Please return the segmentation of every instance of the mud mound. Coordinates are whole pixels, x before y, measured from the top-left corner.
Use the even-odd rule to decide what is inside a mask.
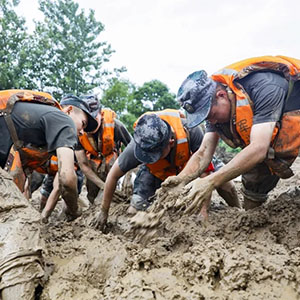
[[[272,199],[262,207],[247,212],[225,207],[214,194],[214,202],[209,221],[204,223],[196,216],[179,218],[174,215],[164,219],[162,228],[147,246],[133,242],[125,233],[128,228],[127,204],[115,204],[111,212],[108,234],[102,234],[86,225],[96,211],[97,207],[87,210],[81,218],[72,223],[59,222],[53,217],[52,221],[44,227],[43,232],[47,247],[45,255],[49,276],[45,284],[41,299],[87,300],[98,299],[232,299],[299,299],[300,291],[300,194],[299,189],[295,188]]]

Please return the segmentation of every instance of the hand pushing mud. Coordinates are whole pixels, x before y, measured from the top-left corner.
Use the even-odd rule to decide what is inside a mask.
[[[209,182],[204,179],[197,179],[188,184],[184,187],[186,180],[181,180],[177,177],[170,177],[170,180],[165,182],[160,189],[157,190],[154,196],[154,203],[148,210],[148,212],[139,212],[130,220],[131,228],[129,234],[132,234],[135,240],[146,244],[155,234],[162,224],[162,217],[167,216],[169,212],[174,214],[175,213],[181,216],[184,214],[189,214],[200,213],[204,219],[207,219],[207,214],[201,214],[201,209],[203,204],[210,195],[213,189]],[[199,197],[202,190],[203,192]]]

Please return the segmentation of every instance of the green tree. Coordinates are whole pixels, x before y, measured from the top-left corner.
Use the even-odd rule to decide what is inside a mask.
[[[39,0],[40,8],[45,17],[43,22],[37,22],[31,43],[31,61],[33,65],[32,73],[40,88],[49,90],[58,98],[64,93],[72,92],[76,94],[86,93],[94,88],[103,85],[103,78],[108,77],[108,71],[104,69],[103,64],[108,61],[113,51],[110,45],[105,42],[100,42],[98,36],[104,29],[103,24],[95,19],[94,10],[89,10],[88,16],[83,9],[79,10],[79,5],[72,0]]]
[[[128,108],[133,101],[133,94],[136,89],[135,85],[128,80],[116,78],[115,76],[114,78],[108,80],[108,85],[104,92],[101,100],[101,104],[105,107],[109,107],[117,113],[119,120],[123,122],[123,123],[132,134],[133,132],[133,124],[136,119],[136,116],[128,111]]]
[[[108,107],[115,111],[118,115],[120,117],[127,112],[127,105],[132,101],[133,93],[136,89],[133,83],[132,83],[128,80],[123,79],[119,79],[115,77],[108,80],[108,86],[103,93],[102,99],[101,100],[101,104],[106,107]]]
[[[31,67],[27,60],[28,54],[28,36],[25,25],[25,19],[18,16],[13,9],[19,4],[19,0],[0,0],[0,89],[25,88],[31,89],[35,87],[35,85],[30,79],[28,70]]]
[[[129,108],[129,111],[137,117],[144,113],[148,111],[156,111],[165,109],[170,108],[179,109],[179,105],[177,103],[175,99],[175,94],[170,93],[168,88],[165,84],[158,80],[152,80],[152,81],[144,83],[142,87],[140,87],[134,92],[133,99],[134,99]]]

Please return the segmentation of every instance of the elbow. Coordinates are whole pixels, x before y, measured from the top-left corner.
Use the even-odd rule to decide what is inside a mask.
[[[74,171],[70,172],[67,174],[61,173],[63,174],[59,174],[59,183],[60,189],[62,193],[71,191],[77,188],[77,178],[76,173]]]
[[[267,157],[268,156],[269,146],[267,147],[264,145],[256,145],[254,151],[253,155],[255,155],[257,159],[257,162],[260,163],[264,161]]]

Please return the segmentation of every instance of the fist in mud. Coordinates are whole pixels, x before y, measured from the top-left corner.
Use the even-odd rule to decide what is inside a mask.
[[[95,228],[100,229],[100,231],[104,232],[107,224],[108,215],[108,211],[103,209],[100,210],[100,211],[92,221],[91,220],[90,226],[94,227]]]
[[[213,182],[206,177],[204,178],[200,178],[196,179],[188,184],[184,189],[182,196],[177,202],[175,206],[179,207],[183,205],[186,206],[185,213],[188,214],[192,214],[200,211],[202,207],[207,201],[211,196],[211,194],[214,188],[214,186]]]
[[[162,184],[161,186],[164,188],[169,189],[176,188],[180,188],[184,187],[187,182],[184,178],[177,176],[169,176]]]
[[[65,211],[65,216],[67,221],[70,222],[74,220],[82,215],[82,210],[79,206],[77,210],[75,211],[77,212],[69,212],[71,211],[67,208]]]

